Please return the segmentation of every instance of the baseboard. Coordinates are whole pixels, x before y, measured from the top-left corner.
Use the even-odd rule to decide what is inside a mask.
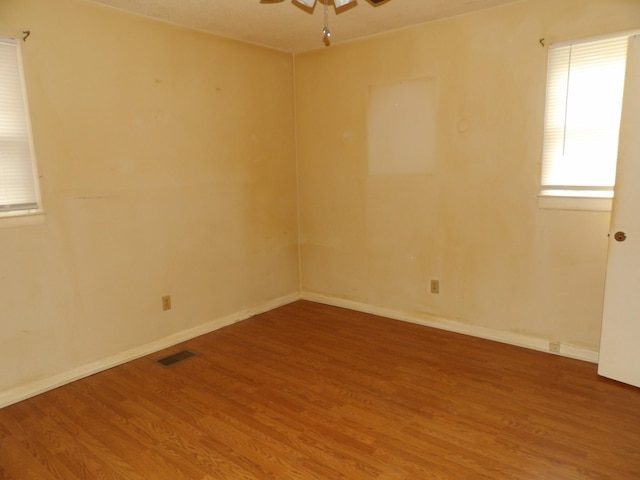
[[[549,353],[549,340],[525,335],[469,325],[434,316],[420,316],[395,310],[359,302],[307,292],[301,294],[295,293],[266,302],[258,306],[228,315],[129,350],[110,357],[77,367],[67,371],[5,391],[0,393],[0,408],[10,405],[83,378],[186,341],[301,299],[376,315],[500,342]],[[598,352],[584,348],[561,343],[559,355],[594,363],[598,363]]]
[[[549,339],[541,338],[510,332],[470,325],[434,316],[413,314],[368,304],[304,291],[301,295],[301,299],[376,315],[417,324],[472,336],[535,350],[594,363],[598,362],[599,352],[578,346],[564,344],[560,344],[560,351],[556,353],[549,352]]]
[[[133,360],[156,352],[191,339],[211,332],[229,325],[293,302],[300,298],[299,293],[295,293],[266,302],[258,306],[231,314],[174,334],[101,360],[89,363],[55,375],[17,387],[13,389],[0,393],[0,408],[2,408],[61,386]]]

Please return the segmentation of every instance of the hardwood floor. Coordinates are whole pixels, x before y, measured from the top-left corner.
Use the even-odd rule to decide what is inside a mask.
[[[297,302],[0,410],[0,479],[30,480],[47,479],[223,479],[227,480],[308,479],[470,479],[640,479],[640,390],[598,377],[595,365],[356,312],[305,302]],[[153,361],[186,347],[199,355],[165,370]]]

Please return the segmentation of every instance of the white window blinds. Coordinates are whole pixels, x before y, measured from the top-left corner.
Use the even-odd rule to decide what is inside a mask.
[[[30,138],[30,132],[27,114],[26,99],[24,94],[21,67],[18,50],[15,40],[0,37],[0,214],[26,212],[38,210],[39,206],[39,198]]]
[[[565,45],[553,46],[549,49],[541,190],[543,196],[563,196],[612,198],[615,181],[618,141],[623,95],[628,36]]]

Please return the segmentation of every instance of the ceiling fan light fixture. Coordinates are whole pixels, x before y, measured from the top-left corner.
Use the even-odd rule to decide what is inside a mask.
[[[320,0],[324,8],[324,27],[322,31],[324,44],[328,47],[331,43],[331,32],[329,28],[329,6],[331,3],[334,7],[336,15],[343,12],[341,8],[353,3],[353,6],[357,5],[356,0]],[[292,4],[300,6],[304,6],[308,13],[313,13],[317,0],[292,0]],[[390,0],[367,0],[370,4],[374,6],[385,3]],[[279,3],[285,0],[260,0],[260,3]]]

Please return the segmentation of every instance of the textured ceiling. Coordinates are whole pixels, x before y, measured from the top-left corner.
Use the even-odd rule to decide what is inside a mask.
[[[279,3],[262,3],[258,0],[89,0],[94,2],[150,17],[236,39],[266,46],[280,50],[297,53],[324,47],[321,32],[323,25],[323,0],[318,0],[314,11],[298,6],[290,0],[284,0]],[[367,0],[358,0],[336,12],[331,5],[329,19],[333,45],[347,41],[438,19],[514,2],[519,0],[389,0],[375,6]]]

